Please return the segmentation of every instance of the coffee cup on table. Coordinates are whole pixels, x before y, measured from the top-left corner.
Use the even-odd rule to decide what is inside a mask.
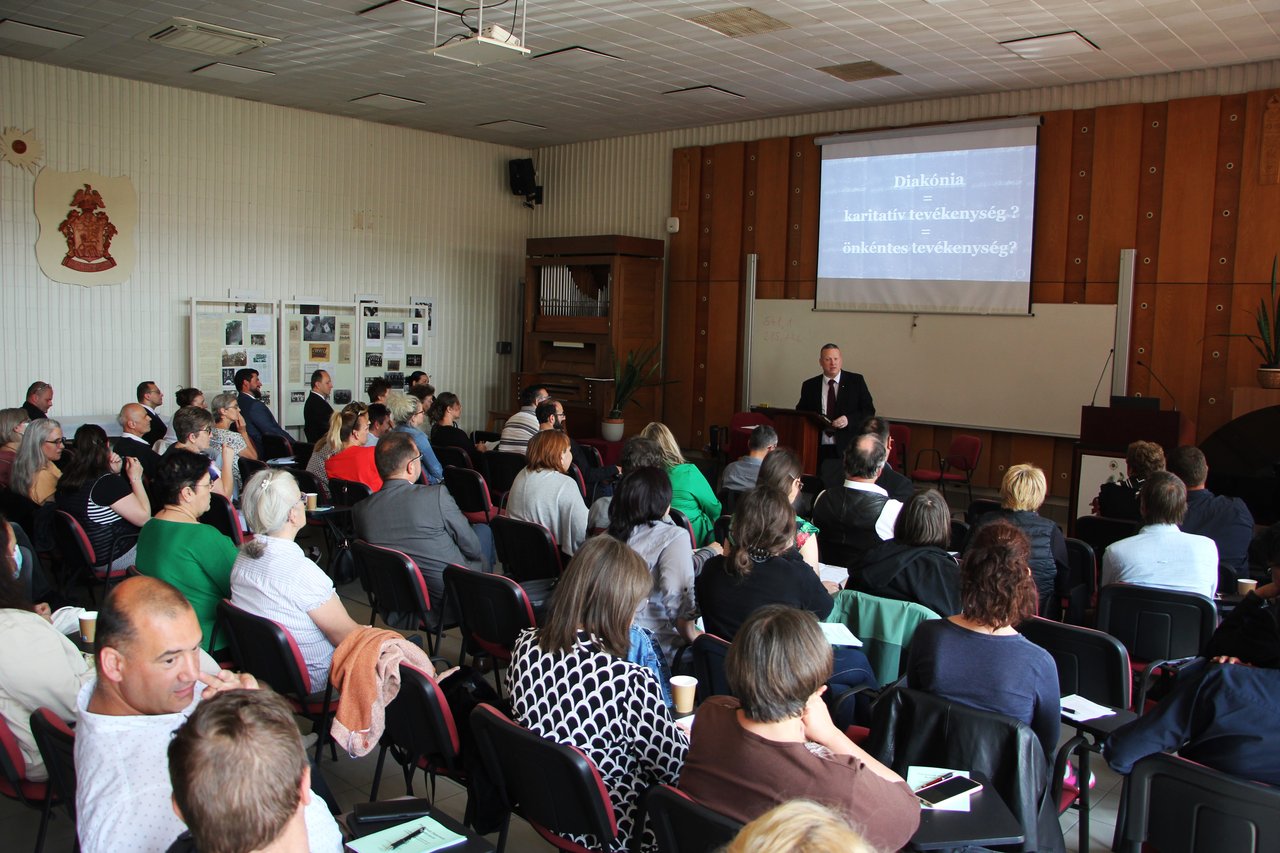
[[[1257,580],[1241,578],[1237,582],[1237,593],[1242,596],[1246,595],[1250,592],[1255,590],[1257,584]]]
[[[96,611],[85,611],[79,618],[80,630],[82,638],[85,642],[91,643],[95,641],[96,633],[96,622],[98,614]]]
[[[682,715],[693,712],[695,700],[696,689],[698,682],[695,677],[684,675],[671,676],[670,682],[676,713]]]
[[[309,511],[315,511],[318,507],[318,493],[305,493],[306,503],[306,509]]]

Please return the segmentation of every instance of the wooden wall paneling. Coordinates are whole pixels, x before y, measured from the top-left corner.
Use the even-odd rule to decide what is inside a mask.
[[[1071,186],[1070,168],[1072,147],[1072,110],[1044,113],[1038,135],[1035,221],[1033,233],[1032,294],[1033,302],[1058,303],[1063,302],[1063,284],[1065,280],[1067,223]]]
[[[1137,250],[1130,353],[1116,355],[1117,359],[1125,354],[1129,361],[1127,394],[1144,395],[1151,384],[1149,373],[1135,364],[1139,360],[1146,361],[1151,351],[1155,325],[1156,276],[1161,227],[1163,217],[1164,163],[1167,138],[1167,102],[1143,105],[1143,115],[1138,200]]]
[[[666,305],[666,347],[664,365],[666,378],[670,383],[664,388],[663,403],[663,421],[672,431],[681,446],[690,446],[693,433],[693,407],[695,390],[702,380],[694,353],[696,334],[696,304],[698,300],[698,282],[690,280],[681,281],[671,280],[668,286]]]
[[[1027,463],[1039,467],[1049,477],[1053,467],[1054,457],[1054,438],[1050,436],[1023,434],[1012,434],[1012,464]]]
[[[704,200],[710,198],[711,215],[703,236],[710,243],[708,279],[719,281],[740,281],[743,255],[742,243],[745,143],[725,143],[704,149],[704,163],[711,160],[710,181],[706,180],[707,172],[704,167]]]
[[[1168,145],[1166,149],[1164,175],[1164,204],[1157,267],[1157,280],[1163,282],[1204,282],[1209,262],[1209,246],[1214,213],[1215,156],[1218,139],[1220,97],[1206,97],[1173,101],[1168,104]]]
[[[1093,172],[1094,150],[1094,110],[1076,110],[1073,115],[1069,200],[1067,222],[1066,263],[1064,278],[1063,303],[1079,303],[1084,301],[1087,264],[1090,247],[1089,243],[1090,223],[1089,217],[1092,188],[1095,179]]]
[[[1057,498],[1069,498],[1072,485],[1071,481],[1073,458],[1074,441],[1070,439],[1056,438],[1054,442],[1052,471],[1046,470],[1049,494]]]
[[[996,433],[989,430],[961,428],[953,428],[947,438],[947,444],[943,446],[944,453],[952,438],[960,434],[977,436],[982,442],[982,449],[973,478],[974,486],[991,487],[998,487],[1002,473],[992,473],[996,470],[993,461],[993,446],[996,442],[996,437],[1008,437],[1008,433]],[[1007,451],[1003,457],[1008,458]]]
[[[983,459],[979,459],[981,467],[985,461],[985,470],[981,479],[975,475],[975,484],[980,483],[987,488],[998,489],[1005,473],[1012,464],[1022,461],[1015,456],[1014,437],[1007,433],[993,433],[984,437],[983,450]]]
[[[699,439],[695,446],[705,443],[706,427],[712,424],[727,425],[732,414],[738,410],[741,378],[737,369],[740,364],[740,336],[741,286],[738,281],[713,281],[708,284],[709,304],[715,307],[706,325],[699,330],[699,337],[706,340],[706,355],[698,361],[700,366],[705,363],[706,384],[699,392],[705,399],[703,416],[700,423],[695,423],[695,437]]]
[[[913,423],[908,425],[912,431],[906,457],[904,457],[904,473],[908,473],[912,470],[919,467],[928,467],[933,464],[928,456],[921,457],[920,452],[927,449],[937,447],[934,425]],[[945,448],[940,449],[945,453]]]
[[[1223,97],[1219,117],[1213,209],[1216,213],[1212,226],[1204,324],[1204,337],[1201,346],[1201,377],[1198,390],[1198,437],[1203,438],[1230,420],[1230,396],[1225,346],[1230,340],[1217,336],[1229,332],[1233,301],[1234,264],[1239,216],[1241,161],[1244,132],[1245,95]]]
[[[669,237],[668,278],[672,281],[692,281],[697,278],[698,258],[701,163],[701,147],[693,147],[673,150],[671,207],[670,216],[678,218],[681,224],[680,230]]]
[[[791,193],[788,205],[788,225],[787,298],[812,299],[816,297],[817,251],[819,216],[821,161],[821,149],[813,143],[816,136],[803,136],[790,139],[789,182]]]
[[[757,298],[784,298],[788,264],[788,215],[790,196],[790,139],[784,137],[756,141],[748,145],[746,169],[750,180],[747,188],[748,196],[745,206],[749,217],[745,224],[744,251],[757,253]]]
[[[1096,304],[1112,304],[1116,302],[1120,250],[1135,247],[1142,136],[1142,104],[1127,104],[1096,109],[1093,125],[1094,151],[1090,200],[1085,302]]]
[[[1269,114],[1272,127],[1280,120],[1280,89],[1248,93],[1244,118],[1245,124],[1240,161],[1235,165],[1241,172],[1241,183],[1235,265],[1236,282],[1269,282],[1273,259],[1280,250],[1280,183],[1263,183],[1260,179],[1260,158],[1263,141],[1264,122]],[[1239,305],[1251,304],[1238,301]]]

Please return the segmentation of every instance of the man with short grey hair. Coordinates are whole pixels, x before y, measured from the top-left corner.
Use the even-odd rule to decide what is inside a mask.
[[[821,562],[846,567],[856,566],[862,555],[879,543],[893,538],[895,521],[904,504],[889,497],[887,491],[875,484],[887,459],[887,448],[875,434],[865,434],[857,437],[844,454],[845,480],[841,488],[825,490],[814,502],[812,521],[819,529],[818,538]]]
[[[47,417],[47,412],[51,408],[53,399],[53,387],[47,383],[42,381],[36,381],[31,384],[27,391],[26,400],[22,407],[26,412],[29,420],[35,420]]]

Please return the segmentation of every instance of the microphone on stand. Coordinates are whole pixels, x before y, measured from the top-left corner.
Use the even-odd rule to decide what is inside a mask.
[[[1106,371],[1107,367],[1110,363],[1114,355],[1114,345],[1109,351],[1108,355],[1100,372],[1099,378],[1094,391],[1091,403],[1091,406],[1096,406],[1096,398]]]
[[[1178,407],[1175,396],[1169,388],[1160,378],[1151,367],[1150,365],[1141,360],[1136,360],[1135,363],[1147,369],[1149,374],[1157,383],[1170,397],[1173,409],[1173,411],[1178,411]]]

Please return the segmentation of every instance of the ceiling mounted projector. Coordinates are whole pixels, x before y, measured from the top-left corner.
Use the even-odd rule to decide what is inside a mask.
[[[526,56],[531,52],[524,44],[527,3],[516,2],[520,22],[518,34],[496,24],[485,25],[485,5],[483,0],[477,0],[477,5],[459,13],[450,13],[434,3],[434,40],[438,46],[429,51],[430,55],[478,66],[492,64]],[[440,40],[440,12],[456,15],[469,32],[464,36],[460,35]],[[476,26],[471,27],[464,14],[472,11],[478,12]],[[490,8],[502,3],[490,3]]]

